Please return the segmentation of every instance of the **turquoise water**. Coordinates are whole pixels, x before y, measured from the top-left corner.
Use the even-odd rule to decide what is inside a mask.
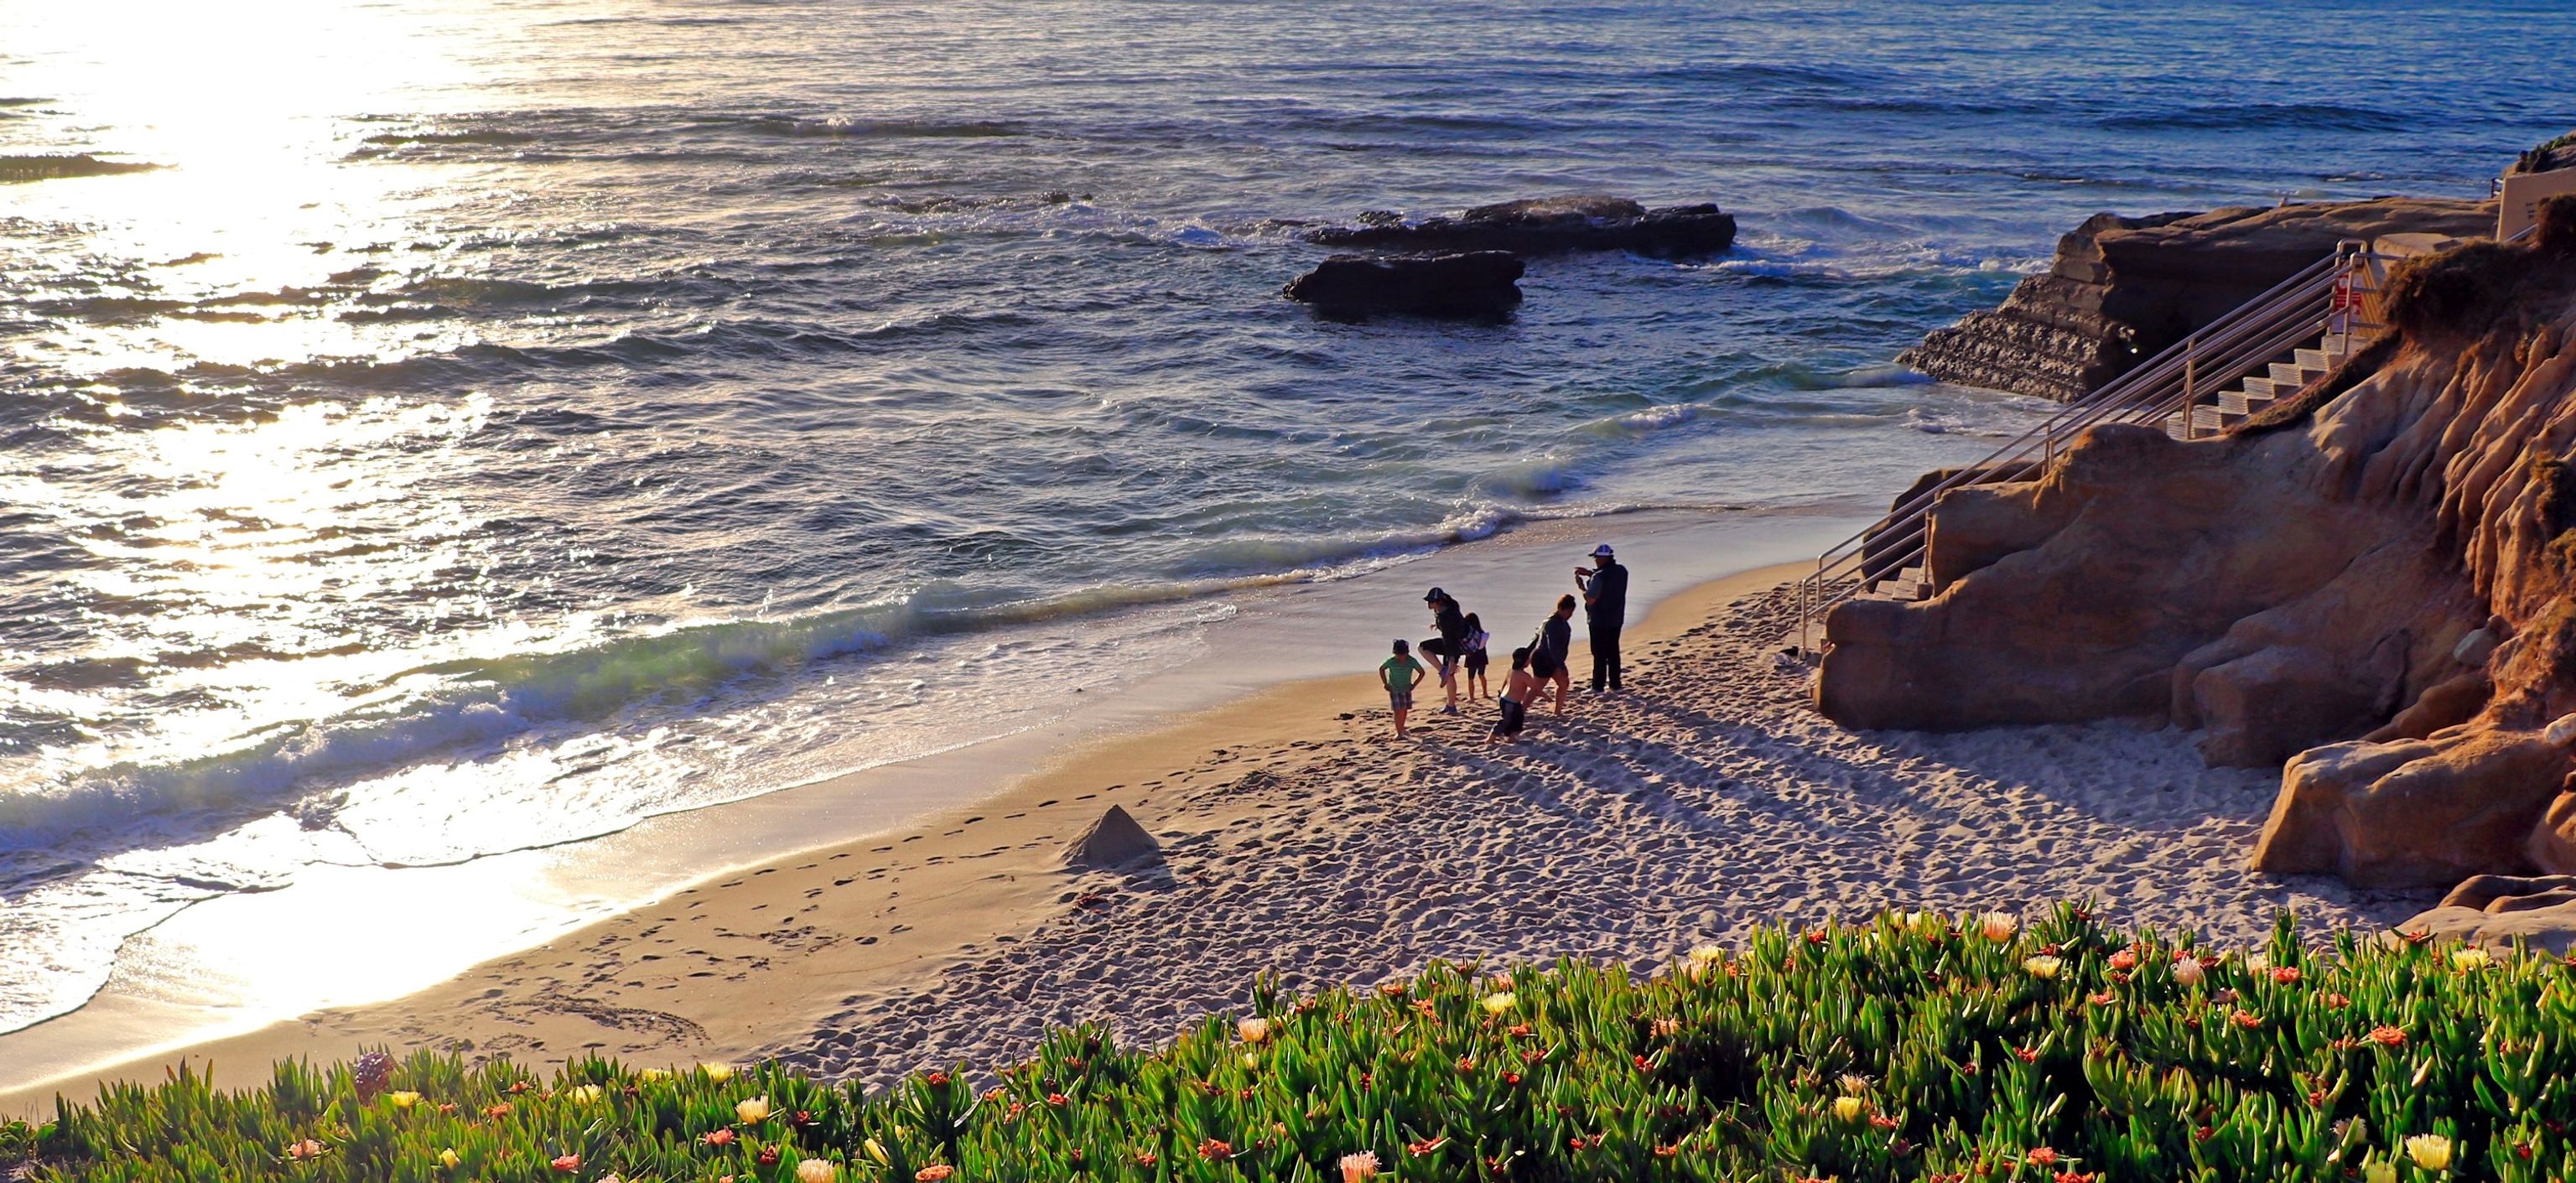
[[[14,6],[0,14],[0,155],[87,153],[162,167],[0,190],[0,932],[0,1030],[61,1012],[94,990],[123,937],[198,898],[277,886],[314,863],[441,863],[566,839],[1033,724],[1054,690],[1113,687],[1182,658],[1246,588],[1370,571],[1533,520],[1663,509],[1855,508],[2030,421],[2028,401],[1920,383],[1886,364],[1925,330],[1995,301],[2083,215],[2401,192],[2474,197],[2515,150],[2576,122],[2551,8],[2474,5],[2288,12],[2257,5],[1676,6],[835,4],[585,3],[374,6]],[[1563,191],[1722,203],[1743,222],[1735,253],[1693,263],[1605,255],[1535,261],[1520,314],[1502,326],[1319,322],[1275,292],[1322,253],[1294,239],[1296,225]]]

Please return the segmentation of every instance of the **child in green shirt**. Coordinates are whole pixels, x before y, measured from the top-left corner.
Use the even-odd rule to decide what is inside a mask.
[[[1394,721],[1396,738],[1407,738],[1407,718],[1412,705],[1413,690],[1426,675],[1426,668],[1410,654],[1408,641],[1399,639],[1393,642],[1393,656],[1380,665],[1379,672],[1382,685],[1389,694]]]

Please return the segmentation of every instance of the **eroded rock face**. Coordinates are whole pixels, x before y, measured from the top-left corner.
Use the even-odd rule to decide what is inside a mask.
[[[1319,245],[1418,251],[1504,251],[1525,255],[1587,250],[1624,250],[1657,257],[1688,257],[1721,253],[1731,248],[1736,232],[1735,220],[1712,203],[1649,209],[1630,199],[1598,196],[1574,196],[1509,202],[1472,208],[1454,216],[1440,216],[1409,223],[1390,215],[1373,218],[1358,226],[1325,228],[1307,232],[1306,239]]]
[[[1284,286],[1283,295],[1334,316],[1360,317],[1375,313],[1393,313],[1452,318],[1491,318],[1508,314],[1523,298],[1516,281],[1525,273],[1521,259],[1503,251],[1483,251],[1458,254],[1377,257],[1337,254]]]
[[[2310,404],[2214,440],[2181,443],[2137,426],[2096,429],[2035,480],[1954,489],[1937,504],[1927,535],[1936,595],[1921,603],[1854,601],[1831,615],[1816,699],[1827,715],[1855,726],[1937,728],[2124,715],[2200,728],[2212,762],[2257,766],[2288,759],[2280,798],[2253,857],[2268,872],[2331,872],[2370,886],[2444,885],[2478,873],[2576,868],[2576,805],[2564,796],[2575,723],[2576,661],[2576,198],[2546,209],[2541,246],[2475,246],[2434,258],[2398,280],[2391,304],[2400,339],[2368,355],[2374,370]]]
[[[1996,311],[1972,313],[1956,325],[1935,331],[1897,360],[1942,380],[2068,401],[2086,393],[2332,252],[2339,241],[2403,233],[2463,237],[2492,233],[2495,215],[2492,204],[2389,197],[2366,202],[2228,208],[2202,213],[2164,213],[2136,219],[2101,213],[2061,238],[2050,270],[2025,279]]]

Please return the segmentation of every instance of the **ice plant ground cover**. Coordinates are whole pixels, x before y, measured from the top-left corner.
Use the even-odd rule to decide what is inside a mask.
[[[543,1081],[504,1060],[473,1067],[434,1053],[326,1067],[280,1064],[267,1088],[225,1094],[186,1074],[155,1088],[120,1086],[40,1127],[0,1128],[0,1163],[31,1154],[34,1178],[74,1180],[656,1181],[978,1183],[987,1180],[1837,1180],[2042,1181],[2576,1179],[2576,969],[2559,960],[2346,936],[2310,948],[2286,918],[2266,949],[2218,952],[2110,928],[2070,905],[2045,918],[1899,916],[1811,931],[1766,930],[1740,951],[1698,950],[1653,976],[1576,961],[1507,972],[1437,964],[1416,979],[1293,999],[1256,984],[1247,1014],[1213,1016],[1160,1051],[1119,1048],[1094,1027],[1054,1031],[1033,1061],[980,1078],[964,1069],[927,1072],[873,1095],[770,1068],[645,1070],[589,1059]]]

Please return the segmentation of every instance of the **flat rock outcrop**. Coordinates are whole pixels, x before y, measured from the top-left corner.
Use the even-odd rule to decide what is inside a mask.
[[[2457,885],[2434,907],[2397,926],[2399,932],[2441,941],[2454,941],[2503,949],[2516,945],[2562,955],[2576,947],[2576,876],[2561,875],[2532,877],[2477,875]]]
[[[2444,886],[2474,874],[2576,868],[2576,802],[2566,794],[2576,713],[2576,196],[2546,202],[2540,233],[2526,245],[2471,244],[2403,266],[2390,284],[2391,333],[2308,393],[2216,439],[2180,443],[2149,427],[2107,426],[2081,436],[2035,479],[1961,487],[1942,496],[1927,527],[1931,600],[1848,602],[1829,616],[1816,702],[1828,716],[1854,726],[1940,729],[2124,715],[2201,730],[2203,752],[2213,763],[2260,766],[2287,760],[2281,792],[2252,859],[2262,871],[2335,873],[2361,886]]]
[[[1519,257],[1503,251],[1476,251],[1455,254],[1382,256],[1334,255],[1284,286],[1283,294],[1329,315],[1356,318],[1380,312],[1448,318],[1491,318],[1509,313],[1523,298],[1517,283],[1525,268]]]
[[[1371,214],[1358,226],[1321,228],[1306,232],[1304,238],[1319,245],[1409,251],[1503,251],[1526,255],[1582,251],[1623,250],[1656,257],[1688,257],[1722,253],[1732,246],[1736,233],[1735,219],[1712,203],[1649,209],[1631,199],[1601,196],[1572,196],[1508,202],[1472,208],[1454,216],[1437,216],[1409,222],[1394,214]]]
[[[2321,258],[2346,239],[2368,240],[2401,233],[2463,238],[2491,234],[2495,216],[2493,203],[2386,197],[2366,202],[2301,204],[2129,217],[2099,214],[2061,238],[2050,270],[2024,279],[1996,311],[1973,313],[1899,355],[1898,362],[1945,381],[2065,400],[2080,397]]]

